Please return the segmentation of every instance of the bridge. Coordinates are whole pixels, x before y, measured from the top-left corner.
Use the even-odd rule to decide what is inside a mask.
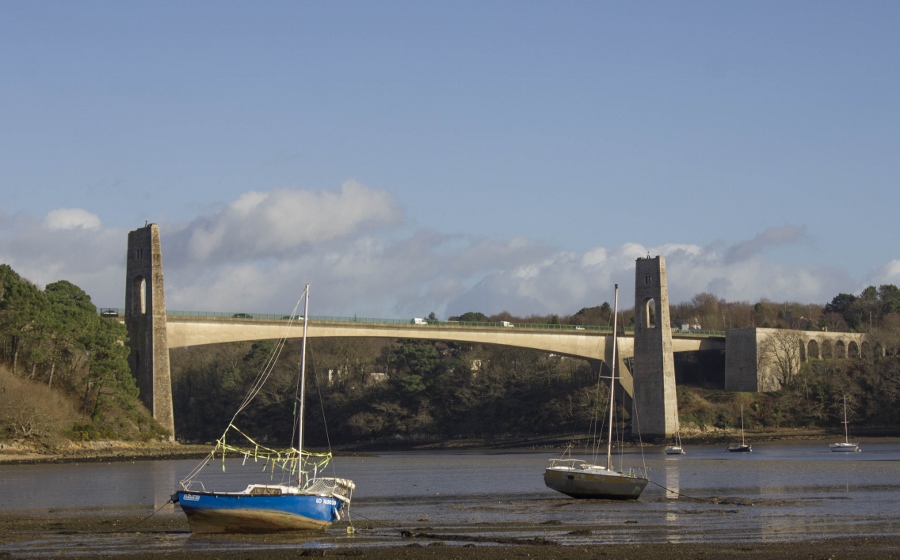
[[[208,313],[168,313],[165,304],[160,234],[157,224],[147,224],[128,235],[124,321],[129,334],[129,364],[143,401],[157,421],[174,435],[174,414],[172,403],[169,348],[253,340],[302,337],[302,323],[283,316],[257,316],[241,313],[226,317]],[[723,333],[679,334],[673,337],[670,326],[665,262],[663,257],[636,260],[635,325],[631,332],[620,333],[617,338],[617,373],[621,374],[619,382],[635,410],[640,409],[641,428],[646,435],[672,435],[678,428],[673,352],[726,348]],[[386,320],[332,320],[310,317],[307,328],[309,337],[374,337],[456,341],[526,348],[586,359],[595,365],[612,365],[613,335],[609,328],[554,325],[471,324],[443,322],[425,324]]]
[[[408,321],[378,319],[318,317],[310,316],[308,323],[308,338],[346,337],[436,340],[496,345],[530,349],[609,364],[612,360],[612,331],[611,327],[534,324],[527,323],[504,326],[500,323],[487,323],[436,321],[423,324],[412,324]],[[175,311],[167,313],[167,341],[170,348],[255,340],[302,337],[302,321],[294,321],[257,314],[242,314],[250,317],[237,317],[193,312],[185,313]],[[700,331],[673,335],[673,351],[680,352],[725,348],[725,332]],[[618,337],[618,370],[622,374],[621,385],[630,397],[634,392],[632,378],[627,365],[634,354],[634,330],[628,329]]]
[[[302,322],[280,315],[166,311],[163,287],[161,246],[158,225],[149,224],[129,233],[124,321],[129,334],[129,365],[138,385],[142,399],[158,422],[174,434],[169,355],[169,348],[242,341],[302,337]],[[635,260],[635,326],[617,335],[617,373],[622,374],[619,382],[634,410],[639,410],[643,435],[669,436],[678,430],[673,353],[703,350],[726,350],[726,390],[730,378],[739,379],[737,390],[764,390],[758,348],[768,335],[757,330],[732,337],[730,333],[709,331],[671,332],[666,273],[664,257],[648,257]],[[436,340],[498,345],[530,349],[588,360],[595,367],[612,365],[613,335],[609,327],[591,326],[453,322],[449,321],[425,322],[404,320],[319,317],[310,316],[308,322],[308,336],[312,338],[347,337]]]

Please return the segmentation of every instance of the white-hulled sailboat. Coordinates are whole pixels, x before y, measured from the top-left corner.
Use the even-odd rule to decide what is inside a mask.
[[[733,443],[728,445],[726,449],[730,452],[752,452],[752,448],[750,444],[746,444],[744,437],[743,407],[741,404],[741,436],[742,440],[740,444]]]
[[[829,444],[829,447],[832,452],[860,452],[861,450],[858,444],[849,442],[849,437],[847,413],[846,402],[846,395],[844,395],[843,402],[843,410],[844,418],[843,422],[845,430],[845,438],[844,442],[835,443]]]
[[[616,285],[613,330],[613,343],[609,409],[609,425],[607,459],[605,466],[571,458],[569,447],[561,458],[550,460],[550,465],[545,471],[544,476],[545,486],[574,498],[615,499],[637,499],[649,481],[645,476],[640,476],[632,472],[615,471],[612,467],[611,453],[615,379],[616,381],[617,317],[618,285]]]
[[[331,453],[311,453],[303,449],[303,423],[305,392],[305,364],[309,285],[304,292],[305,303],[299,384],[297,390],[298,410],[295,416],[293,430],[297,447],[286,450],[269,449],[253,441],[234,426],[234,421],[263,386],[286,339],[280,339],[272,355],[211,454],[180,483],[181,488],[172,496],[174,502],[180,504],[194,533],[234,533],[321,530],[340,520],[345,509],[349,507],[354,483],[348,479],[319,477],[331,458]],[[278,471],[282,477],[282,483],[254,483],[239,491],[207,491],[202,483],[196,479],[202,469],[219,453],[224,461],[226,452],[232,452],[255,461],[261,459],[266,461],[264,472],[269,472],[271,478]],[[225,437],[232,429],[248,440],[251,446],[247,451],[227,445]],[[295,309],[287,328],[297,315]]]
[[[680,435],[680,431],[676,431],[675,437],[675,441],[674,445],[668,446],[664,449],[665,454],[670,455],[681,455],[686,454],[682,446]]]

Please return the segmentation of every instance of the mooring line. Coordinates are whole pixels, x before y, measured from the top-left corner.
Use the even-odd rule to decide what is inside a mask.
[[[648,483],[649,482],[659,487],[680,497],[705,503],[713,504],[717,504],[719,502],[708,499],[697,498],[683,494],[679,491],[668,488],[652,480],[648,479]]]
[[[161,510],[170,504],[174,504],[174,500],[170,498],[169,500],[154,511],[149,515],[142,519],[132,524],[120,529],[113,531],[108,531],[105,533],[115,533],[126,532],[131,530],[141,524],[145,522]]]

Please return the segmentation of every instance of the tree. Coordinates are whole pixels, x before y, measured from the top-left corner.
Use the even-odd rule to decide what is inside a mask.
[[[892,313],[900,313],[900,288],[893,285],[881,285],[878,289],[878,297],[881,303],[881,309],[882,317]]]
[[[3,352],[11,361],[13,374],[17,374],[20,354],[31,345],[40,343],[36,336],[35,321],[45,307],[45,296],[34,284],[20,277],[9,265],[3,264],[0,268],[0,332],[4,334],[2,348]]]
[[[789,386],[800,369],[802,350],[805,340],[801,331],[786,329],[781,329],[768,334],[758,343],[758,365],[764,366],[763,381],[759,390],[776,390],[783,386]],[[774,383],[767,379],[770,375],[774,377]]]
[[[488,319],[486,315],[480,312],[466,312],[459,316],[450,318],[451,321],[470,322],[487,322]]]
[[[830,303],[825,306],[824,310],[825,314],[835,313],[843,317],[846,322],[851,325],[856,321],[854,310],[857,297],[851,294],[841,293],[834,297]]]

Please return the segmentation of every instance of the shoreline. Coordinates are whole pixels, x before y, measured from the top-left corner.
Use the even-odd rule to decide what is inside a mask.
[[[214,445],[185,444],[174,442],[139,443],[118,441],[102,441],[74,444],[56,449],[39,449],[21,444],[0,443],[0,465],[13,464],[63,463],[116,461],[201,459],[212,451]],[[334,456],[349,456],[373,453],[409,451],[512,451],[563,450],[568,445],[575,447],[584,446],[589,437],[584,435],[491,439],[466,439],[435,441],[384,441],[349,444],[333,448]],[[773,430],[745,430],[745,437],[755,444],[764,442],[817,441],[839,438],[843,435],[831,430],[815,428],[784,428]],[[740,434],[733,430],[694,431],[683,432],[681,438],[683,445],[720,445],[732,442]],[[875,441],[889,443],[900,441],[900,430],[892,427],[857,431],[853,438],[862,443]],[[633,448],[641,444],[647,447],[665,446],[670,440],[655,438],[638,443],[634,441],[625,442],[626,447]]]

